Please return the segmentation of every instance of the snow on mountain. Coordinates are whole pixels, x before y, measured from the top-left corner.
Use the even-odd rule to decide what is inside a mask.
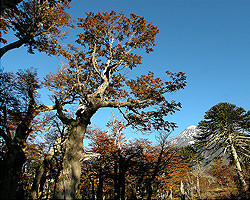
[[[174,138],[168,141],[168,145],[170,146],[174,146],[178,147],[178,148],[187,146],[193,144],[194,144],[194,140],[193,136],[197,136],[200,131],[198,130],[197,126],[193,125],[192,125],[188,127],[184,130],[184,131]]]

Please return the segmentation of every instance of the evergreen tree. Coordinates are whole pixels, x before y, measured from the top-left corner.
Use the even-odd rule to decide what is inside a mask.
[[[229,151],[230,157],[235,165],[236,170],[238,177],[240,189],[244,194],[247,190],[247,185],[242,172],[242,168],[241,163],[242,159],[250,158],[250,147],[249,143],[250,139],[250,111],[246,111],[242,108],[232,104],[228,103],[219,103],[206,112],[203,120],[199,122],[198,127],[202,132],[196,137],[196,143],[201,150],[201,152],[205,150],[210,150],[212,155],[213,154],[220,152],[224,154]]]

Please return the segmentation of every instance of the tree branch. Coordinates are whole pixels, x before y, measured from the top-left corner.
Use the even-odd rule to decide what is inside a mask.
[[[8,147],[9,145],[12,141],[12,138],[10,136],[6,135],[3,129],[1,127],[0,130],[0,135],[5,141]]]
[[[61,104],[57,98],[55,96],[55,104],[57,111],[57,113],[59,118],[62,122],[63,123],[67,125],[70,125],[74,120],[74,119],[66,117],[64,113],[62,112],[63,108]]]
[[[56,105],[44,106],[46,105],[37,105],[36,108],[37,112],[41,112],[55,110],[56,109]]]
[[[20,40],[17,41],[4,46],[5,47],[0,48],[0,58],[7,52],[10,50],[12,50],[12,49],[21,47],[25,42],[24,41],[20,39]]]
[[[102,102],[102,105],[100,106],[105,107],[112,107],[117,108],[124,107],[128,107],[132,108],[133,106],[142,104],[147,102],[147,100],[138,100],[134,103],[130,102],[119,101],[121,102],[111,101],[106,101]]]
[[[94,45],[94,49],[92,55],[92,61],[93,67],[95,71],[99,76],[103,78],[100,72],[100,70],[99,72],[97,68],[96,67],[96,61],[95,57],[96,49],[96,42]]]

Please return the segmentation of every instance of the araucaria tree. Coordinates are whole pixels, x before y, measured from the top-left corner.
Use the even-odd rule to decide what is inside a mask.
[[[82,155],[83,151],[83,139],[87,128],[93,115],[101,108],[109,107],[118,109],[126,120],[128,124],[143,131],[149,131],[153,129],[169,131],[175,127],[175,123],[165,121],[164,117],[179,110],[181,104],[174,101],[167,101],[165,94],[173,92],[184,88],[186,84],[186,79],[185,74],[181,72],[178,73],[166,72],[170,79],[164,81],[160,78],[155,78],[153,71],[134,79],[129,79],[127,73],[136,67],[141,64],[142,57],[138,54],[139,50],[144,50],[148,53],[153,51],[155,45],[155,37],[159,31],[157,27],[148,22],[142,17],[132,14],[127,18],[123,13],[118,13],[112,11],[109,13],[87,13],[87,18],[79,18],[78,26],[83,31],[77,35],[78,38],[76,41],[82,50],[72,46],[69,51],[65,51],[63,54],[69,61],[68,65],[62,66],[57,73],[52,73],[46,77],[46,83],[50,89],[54,92],[58,116],[64,124],[68,125],[68,136],[63,164],[63,168],[57,184],[55,198],[64,199],[76,198],[77,186],[80,180]],[[76,100],[80,100],[79,106],[76,112],[76,118],[69,117],[62,106],[69,102],[76,102]]]
[[[199,147],[203,148],[203,150],[210,149],[213,153],[224,152],[229,152],[233,161],[238,177],[240,188],[241,191],[246,192],[247,190],[247,184],[244,178],[242,171],[241,163],[241,159],[250,158],[250,112],[245,111],[244,109],[235,105],[228,103],[219,103],[206,112],[203,120],[199,122],[198,127],[201,131],[197,138],[197,143]]]

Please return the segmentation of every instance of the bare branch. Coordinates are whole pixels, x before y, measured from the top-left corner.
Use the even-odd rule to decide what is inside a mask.
[[[102,107],[115,107],[113,108],[127,107],[131,108],[135,106],[136,105],[138,105],[143,104],[147,102],[147,100],[138,100],[134,103],[130,102],[119,101],[121,102],[110,101],[106,101],[102,102]]]
[[[55,104],[57,111],[57,113],[59,118],[64,124],[69,125],[74,121],[75,121],[74,119],[66,117],[64,113],[62,112],[63,108],[61,104],[57,98],[55,96],[55,100],[56,106]]]
[[[96,52],[96,42],[94,45],[94,49],[92,55],[92,64],[95,71],[99,76],[103,78],[99,70],[97,69],[96,64],[95,54]]]

